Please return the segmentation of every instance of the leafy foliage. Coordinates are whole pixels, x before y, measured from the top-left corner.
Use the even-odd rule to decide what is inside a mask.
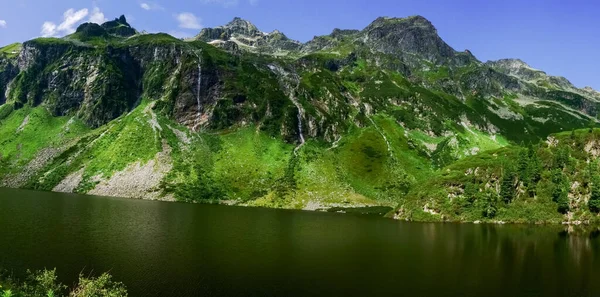
[[[598,182],[597,165],[595,151],[600,135],[600,130],[577,130],[571,133],[567,132],[552,136],[547,143],[541,143],[524,147],[514,146],[463,159],[437,173],[433,179],[424,183],[421,187],[413,188],[397,212],[400,217],[416,220],[487,221],[492,220],[522,222],[560,222],[572,215],[574,220],[597,221],[599,191],[593,186]],[[424,204],[433,209],[439,216],[423,215],[423,210]]]
[[[111,275],[105,273],[97,277],[86,277],[80,274],[79,281],[74,287],[70,289],[58,281],[58,277],[56,273],[56,269],[50,270],[45,269],[38,271],[32,272],[28,270],[26,278],[22,281],[6,275],[0,275],[0,296],[5,297],[58,297],[62,296],[79,297],[124,297],[128,296],[127,290],[122,283],[114,281]]]

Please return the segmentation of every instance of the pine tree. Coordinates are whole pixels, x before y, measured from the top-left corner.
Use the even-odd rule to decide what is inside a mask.
[[[563,173],[561,169],[557,169],[553,172],[553,176],[552,180],[554,184],[554,188],[552,192],[552,200],[557,203],[557,209],[559,213],[566,214],[570,209],[568,196],[569,190],[569,184]]]
[[[497,212],[497,203],[498,197],[495,191],[491,190],[485,190],[485,192],[481,194],[484,201],[483,207],[483,211],[482,213],[484,217],[491,219],[495,217]]]
[[[514,199],[515,193],[515,188],[514,186],[516,174],[513,168],[509,165],[510,166],[505,166],[505,168],[501,184],[500,195],[504,202],[508,204]]]
[[[591,194],[591,196],[588,202],[588,206],[591,212],[597,213],[600,212],[600,177],[597,172],[598,171],[594,171],[592,179]],[[597,166],[594,167],[597,169]]]
[[[554,158],[554,168],[557,168],[562,169],[567,166],[570,156],[570,147],[566,145],[562,145],[557,148]]]
[[[529,146],[528,154],[529,160],[527,168],[527,174],[528,182],[527,189],[530,197],[534,197],[536,194],[536,188],[538,183],[541,179],[541,174],[543,170],[541,162],[534,148]]]

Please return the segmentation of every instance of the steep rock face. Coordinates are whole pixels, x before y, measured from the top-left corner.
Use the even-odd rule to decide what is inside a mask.
[[[225,40],[229,39],[231,37],[243,37],[251,39],[256,38],[263,36],[263,32],[259,31],[257,27],[250,22],[242,19],[236,16],[232,21],[225,25],[220,27],[212,28],[206,28],[202,29],[196,39],[201,40],[207,42],[218,39]]]
[[[495,61],[489,61],[485,64],[503,73],[515,76],[525,80],[533,80],[542,78],[546,76],[546,74],[540,70],[534,69],[521,60],[519,59],[502,59]]]
[[[468,90],[472,90],[475,94],[479,94],[485,96],[502,96],[503,93],[510,92],[519,93],[525,90],[526,86],[518,79],[507,75],[505,75],[490,68],[480,68],[463,75],[461,80],[463,89]]]
[[[127,110],[131,109],[137,100],[139,89],[140,70],[138,65],[127,53],[109,48],[98,50],[66,43],[54,44],[46,44],[41,40],[26,42],[18,60],[20,71],[14,82],[10,97],[21,104],[30,104],[34,106],[44,103],[54,115],[60,116],[75,112],[92,127],[97,127],[117,117]]]
[[[500,72],[517,77],[523,80],[544,86],[553,86],[565,89],[576,89],[565,77],[548,76],[545,72],[533,68],[521,60],[519,59],[502,59],[495,61],[487,61],[485,64]]]
[[[227,45],[227,41],[233,42],[250,51],[272,53],[296,51],[301,47],[300,43],[290,39],[284,34],[277,30],[270,33],[261,32],[257,27],[250,22],[237,17],[224,26],[213,28],[205,28],[196,36],[196,40],[201,40],[219,46],[223,47]]]
[[[17,75],[18,71],[15,60],[0,56],[0,105],[4,104],[7,99],[9,84],[14,78]]]
[[[135,35],[136,31],[129,25],[125,17],[123,15],[113,21],[105,22],[102,26],[108,33],[116,36],[123,37],[129,37]]]
[[[420,16],[405,18],[379,18],[365,28],[362,32],[363,37],[367,46],[377,51],[390,54],[409,54],[406,59],[410,59],[410,54],[419,56],[436,64],[440,64],[452,60],[456,52],[439,37],[435,28],[428,20]]]

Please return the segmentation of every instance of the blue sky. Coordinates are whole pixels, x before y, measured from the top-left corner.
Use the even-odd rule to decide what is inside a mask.
[[[520,58],[532,66],[553,75],[565,76],[578,87],[591,86],[600,91],[600,1],[590,0],[375,0],[348,0],[342,1],[320,0],[151,0],[98,0],[94,1],[76,0],[0,0],[0,45],[26,40],[43,35],[66,35],[82,21],[100,21],[117,17],[123,13],[136,29],[151,32],[166,32],[178,37],[193,36],[203,27],[212,27],[228,23],[235,15],[250,20],[262,30],[269,32],[277,28],[293,39],[306,41],[317,35],[329,34],[334,28],[362,29],[379,16],[401,17],[419,14],[429,19],[436,27],[441,37],[456,50],[468,49],[482,61],[504,58]]]

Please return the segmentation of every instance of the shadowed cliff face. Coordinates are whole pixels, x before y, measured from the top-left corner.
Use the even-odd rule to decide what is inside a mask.
[[[363,30],[362,34],[368,47],[380,52],[392,54],[408,54],[417,55],[436,64],[441,64],[453,58],[455,53],[453,49],[448,45],[437,35],[437,31],[429,21],[422,17],[417,16],[406,18],[379,18]]]

